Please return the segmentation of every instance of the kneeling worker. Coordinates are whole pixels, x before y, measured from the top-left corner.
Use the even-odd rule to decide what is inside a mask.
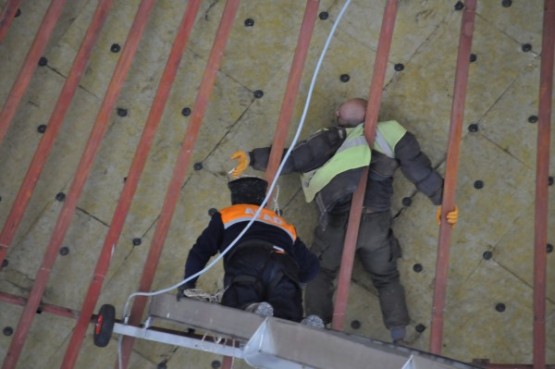
[[[245,310],[264,316],[273,316],[314,326],[324,327],[320,318],[313,316],[303,319],[302,289],[300,284],[314,279],[319,271],[319,261],[298,236],[294,227],[270,209],[262,208],[260,214],[232,249],[224,255],[224,291],[221,304],[227,306]],[[185,267],[185,279],[202,270],[212,256],[224,251],[237,237],[253,217],[264,199],[267,188],[267,181],[254,177],[244,177],[229,182],[232,206],[224,208],[213,214],[209,223],[189,252]],[[180,287],[178,297],[183,296],[184,290],[195,288],[196,278]]]

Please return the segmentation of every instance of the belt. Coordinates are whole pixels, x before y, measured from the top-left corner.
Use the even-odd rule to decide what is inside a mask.
[[[244,248],[257,248],[264,249],[271,253],[282,254],[287,254],[284,248],[276,245],[274,245],[270,242],[261,240],[249,240],[240,243],[236,245],[228,257],[232,257],[230,256],[235,253],[233,252]]]

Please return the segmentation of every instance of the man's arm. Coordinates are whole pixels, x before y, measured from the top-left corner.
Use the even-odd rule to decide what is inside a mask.
[[[189,252],[185,266],[184,280],[200,271],[204,268],[212,256],[214,256],[219,250],[219,246],[221,245],[224,231],[220,213],[215,213],[212,217],[210,223],[201,234]],[[198,277],[195,277],[194,279],[186,283],[186,288],[195,288]]]
[[[318,273],[320,269],[319,261],[316,255],[309,250],[301,239],[297,238],[293,246],[293,256],[299,266],[299,280],[301,283],[305,283],[315,278]]]
[[[309,138],[296,145],[283,168],[282,174],[288,174],[294,172],[304,173],[315,169],[323,165],[326,161],[330,159],[345,139],[345,130],[335,127],[319,131]],[[257,148],[249,152],[250,166],[255,169],[263,171],[267,168],[271,147],[265,148]],[[282,158],[285,154],[285,149],[282,155]]]
[[[415,137],[412,133],[407,132],[395,146],[395,157],[399,160],[401,170],[408,180],[414,183],[417,189],[429,197],[434,205],[440,205],[442,200],[443,184],[443,177],[436,171],[432,168],[430,159],[421,151],[420,146]]]

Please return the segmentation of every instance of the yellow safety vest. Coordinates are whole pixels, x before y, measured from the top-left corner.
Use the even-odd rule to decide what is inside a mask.
[[[352,169],[361,168],[369,165],[371,160],[371,152],[364,135],[364,124],[360,123],[357,127],[347,129],[347,136],[345,140],[332,157],[322,166],[312,171],[301,174],[301,183],[306,201],[311,202],[318,193],[337,175]],[[374,149],[390,157],[394,158],[394,148],[407,131],[396,120],[377,123],[376,138]]]
[[[247,222],[252,219],[259,207],[255,205],[245,204],[237,204],[220,210],[222,220],[225,230],[231,226],[240,222]],[[297,236],[295,227],[285,221],[285,219],[278,215],[273,211],[263,207],[256,221],[265,223],[279,228],[286,232],[291,238],[294,243],[297,237]]]

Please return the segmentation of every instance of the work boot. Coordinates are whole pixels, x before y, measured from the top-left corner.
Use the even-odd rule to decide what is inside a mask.
[[[274,312],[272,305],[267,302],[260,302],[258,303],[253,303],[249,305],[244,309],[245,311],[250,312],[263,317],[272,317]]]
[[[325,328],[325,325],[323,321],[318,315],[312,314],[302,319],[301,324],[311,327],[321,329]]]
[[[390,335],[392,340],[394,344],[399,344],[402,342],[404,342],[406,333],[406,328],[403,326],[398,326],[394,327],[390,327]]]

